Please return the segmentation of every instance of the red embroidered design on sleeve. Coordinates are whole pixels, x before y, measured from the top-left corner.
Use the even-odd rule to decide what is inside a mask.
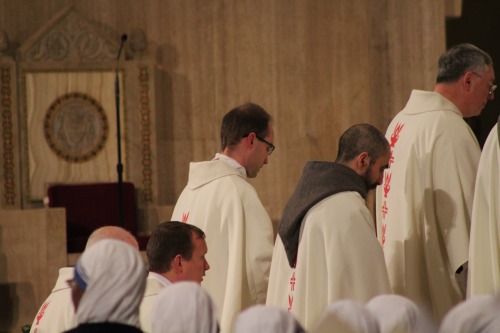
[[[187,223],[189,216],[190,213],[188,211],[187,213],[183,213],[182,218],[182,222]]]
[[[384,224],[382,226],[382,246],[383,248],[386,238],[386,230],[387,226],[388,225]]]
[[[42,318],[43,318],[45,311],[47,308],[50,302],[50,301],[46,302],[42,305],[42,306],[36,317],[36,324],[37,326]]]
[[[404,124],[398,123],[395,128],[392,135],[391,136],[390,140],[391,142],[391,147],[395,147],[396,144],[399,138],[399,135],[404,126]]]
[[[390,185],[392,174],[393,173],[388,173],[387,171],[384,175],[384,188],[383,186],[384,194],[384,198],[387,198],[390,191]]]
[[[293,291],[294,291],[294,287],[296,279],[295,276],[295,271],[294,271],[291,278],[290,279],[290,290]]]
[[[382,205],[382,215],[385,220],[386,214],[388,214],[389,210],[387,204],[387,203],[385,200]]]
[[[294,268],[294,270],[291,277],[289,282],[290,286],[290,291],[288,297],[288,304],[289,302],[288,312],[292,312],[291,311],[293,307],[294,293],[294,287],[296,283],[295,270]]]
[[[389,167],[391,167],[391,166],[394,162],[394,158],[393,151],[392,148],[390,152]]]
[[[389,167],[395,162],[394,149],[399,139],[401,132],[404,127],[404,123],[397,123],[390,137],[390,144],[391,148],[390,152]],[[384,198],[388,199],[391,187],[390,185],[392,177],[392,173],[388,173],[387,170],[384,175],[384,184],[383,188],[384,194]],[[382,217],[384,220],[389,213],[389,208],[385,199],[381,206]],[[387,226],[386,224],[383,224],[382,229],[383,233],[382,234],[382,247],[385,242],[385,234]]]

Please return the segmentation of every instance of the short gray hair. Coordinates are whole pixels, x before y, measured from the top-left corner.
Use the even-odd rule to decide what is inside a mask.
[[[441,56],[438,61],[438,70],[436,82],[439,83],[452,83],[458,80],[468,71],[474,71],[482,69],[486,66],[492,66],[493,62],[490,56],[486,52],[471,44],[466,43],[454,46],[444,53]]]

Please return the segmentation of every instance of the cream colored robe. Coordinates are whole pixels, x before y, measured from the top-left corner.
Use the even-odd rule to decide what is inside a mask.
[[[66,281],[72,279],[74,269],[71,267],[64,267],[59,270],[59,275],[55,285],[51,293],[40,308],[31,326],[30,333],[44,333],[63,332],[77,326],[77,322],[74,307],[71,298],[71,290]]]
[[[189,181],[178,200],[173,213],[172,220],[182,221],[196,225],[205,232],[208,251],[206,258],[211,267],[204,278],[202,286],[212,297],[218,311],[222,333],[230,332],[234,321],[241,310],[254,304],[265,303],[270,265],[273,248],[273,230],[270,218],[260,201],[254,188],[233,168],[221,159],[190,164]]]
[[[470,220],[476,172],[480,154],[480,148],[472,131],[463,119],[458,109],[449,101],[437,93],[414,90],[406,106],[393,120],[387,130],[386,136],[391,144],[391,157],[390,168],[385,171],[384,182],[377,190],[376,209],[378,236],[382,244],[392,287],[395,293],[408,297],[421,306],[428,307],[439,323],[448,310],[464,298],[454,273],[468,260],[468,251]]]
[[[471,234],[469,254],[469,263],[468,296],[484,294],[495,294],[500,292],[500,192],[500,156],[497,124],[491,131],[485,143],[479,165],[476,182],[471,224]]]
[[[295,269],[290,268],[282,241],[278,235],[273,255],[267,298],[267,304],[283,308],[292,312],[308,332],[317,325],[323,311],[332,302],[348,298],[364,303],[377,295],[391,292],[382,250],[376,238],[372,217],[361,195],[356,192],[341,192],[328,197],[313,206],[305,216],[301,226],[301,232]]]
[[[143,299],[141,303],[139,313],[140,323],[140,327],[143,332],[148,333],[152,333],[152,323],[154,312],[156,305],[158,295],[163,288],[168,287],[157,279],[151,276],[150,272],[146,280],[146,287]]]

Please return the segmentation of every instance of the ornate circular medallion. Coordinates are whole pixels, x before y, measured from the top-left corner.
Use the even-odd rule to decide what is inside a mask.
[[[44,135],[47,142],[52,151],[58,156],[68,162],[84,162],[93,158],[103,149],[108,137],[109,128],[107,118],[101,105],[94,98],[82,93],[70,93],[57,98],[51,105],[47,111],[44,121]]]

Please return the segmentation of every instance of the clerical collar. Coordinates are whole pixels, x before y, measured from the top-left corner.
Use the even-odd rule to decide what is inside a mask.
[[[167,286],[171,285],[172,283],[172,282],[160,274],[159,274],[155,272],[149,272],[149,275],[150,277],[155,279],[161,283],[162,285]]]
[[[239,173],[241,177],[246,178],[247,178],[246,171],[246,169],[237,162],[237,161],[226,155],[218,153],[216,153],[214,159],[212,160],[219,160],[223,161],[229,165],[233,168]]]

